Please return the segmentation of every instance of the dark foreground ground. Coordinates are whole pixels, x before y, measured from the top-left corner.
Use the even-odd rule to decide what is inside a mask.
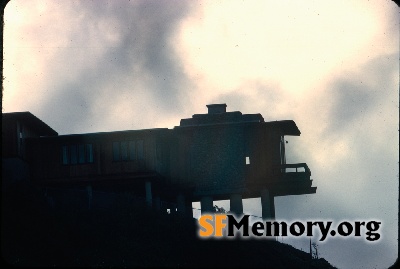
[[[57,210],[49,209],[39,194],[29,190],[8,190],[2,197],[1,234],[1,246],[2,262],[12,266],[35,267],[177,267],[252,267],[275,268],[333,268],[325,259],[312,260],[309,255],[288,245],[273,241],[261,240],[199,240],[196,235],[197,227],[195,220],[191,219],[184,220],[170,215],[162,215],[149,211],[138,205],[123,206],[109,210],[75,210],[71,209]]]

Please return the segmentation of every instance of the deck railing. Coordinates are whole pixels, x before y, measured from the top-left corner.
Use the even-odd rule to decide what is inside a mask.
[[[305,179],[309,179],[311,175],[311,171],[306,163],[298,163],[294,164],[287,164],[277,165],[273,166],[273,175],[288,179],[291,178]]]

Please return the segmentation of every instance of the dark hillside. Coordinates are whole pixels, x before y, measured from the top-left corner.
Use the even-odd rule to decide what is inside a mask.
[[[176,216],[157,214],[138,205],[122,206],[113,210],[82,210],[66,209],[57,211],[49,209],[44,202],[41,195],[30,188],[14,187],[14,191],[10,188],[2,197],[1,240],[2,255],[3,261],[13,266],[68,267],[161,267],[253,267],[276,268],[333,268],[324,259],[312,260],[308,254],[292,247],[278,242],[262,240],[199,240],[196,235],[197,227],[195,220],[191,219],[182,220]]]

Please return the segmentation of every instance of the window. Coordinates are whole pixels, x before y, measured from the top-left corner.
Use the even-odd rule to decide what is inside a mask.
[[[139,140],[138,142],[137,140],[137,155],[139,160],[143,159],[143,140]]]
[[[249,165],[250,163],[250,157],[247,156],[246,159],[246,165]]]
[[[76,145],[71,145],[70,148],[70,155],[71,153],[70,159],[71,157],[70,162],[72,164],[77,164],[77,152]]]
[[[113,142],[113,160],[115,161],[119,161],[120,159],[120,147],[119,142]]]
[[[136,158],[135,142],[136,141],[129,141],[129,154],[130,160],[135,160]]]
[[[121,142],[121,160],[123,161],[127,161],[128,159],[128,142],[124,141],[126,142]]]
[[[85,148],[83,144],[79,144],[81,145],[78,145],[78,160],[80,164],[85,163]]]
[[[91,144],[86,144],[86,161],[89,163],[93,163],[93,145]]]
[[[140,160],[144,158],[144,153],[143,140],[139,140],[137,141],[129,141],[113,142],[113,160],[116,161],[133,161],[138,159]]]
[[[91,144],[81,144],[77,145],[68,145],[70,146],[64,145],[62,147],[62,164],[66,165],[69,164],[73,164],[71,165],[78,164],[93,163],[93,145]]]
[[[68,146],[63,146],[62,149],[62,163],[65,164],[69,164],[68,151]]]

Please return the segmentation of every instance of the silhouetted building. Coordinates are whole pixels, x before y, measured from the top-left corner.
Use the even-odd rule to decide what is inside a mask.
[[[180,125],[170,129],[164,128],[69,135],[59,135],[48,126],[29,112],[15,113],[3,113],[3,130],[2,149],[3,165],[16,158],[27,165],[31,182],[42,187],[75,188],[85,188],[91,200],[93,190],[98,190],[114,192],[129,191],[145,197],[149,206],[160,208],[160,200],[175,202],[179,213],[191,212],[191,202],[200,201],[202,212],[213,211],[213,201],[230,199],[232,213],[243,214],[242,198],[261,197],[264,219],[275,218],[274,203],[274,196],[309,194],[316,192],[316,187],[312,187],[311,173],[306,163],[286,164],[284,135],[299,136],[300,132],[293,120],[265,122],[261,114],[243,114],[238,111],[226,113],[226,104],[213,104],[208,106],[208,114],[195,114],[190,118],[181,120]]]
[[[2,113],[2,181],[4,185],[12,181],[21,181],[29,179],[29,168],[28,164],[26,142],[28,138],[44,136],[58,136],[57,132],[55,131],[46,124],[29,112],[18,112],[14,113]]]

